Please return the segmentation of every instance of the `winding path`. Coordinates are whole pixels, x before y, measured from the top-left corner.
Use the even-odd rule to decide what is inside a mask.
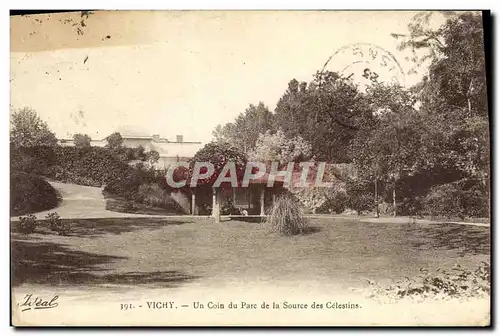
[[[69,219],[86,218],[103,218],[158,217],[164,217],[162,216],[123,213],[106,210],[106,202],[102,192],[102,188],[98,187],[83,186],[74,184],[51,181],[47,181],[60,193],[62,199],[61,203],[55,208],[41,212],[35,213],[37,218],[42,219],[49,213],[56,212],[63,218]],[[12,216],[11,220],[17,220],[19,216]]]

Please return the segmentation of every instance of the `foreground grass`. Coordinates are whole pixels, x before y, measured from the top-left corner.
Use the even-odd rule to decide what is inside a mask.
[[[215,225],[212,220],[134,218],[130,219],[98,219],[70,220],[73,232],[69,237],[57,236],[42,225],[34,235],[24,235],[13,232],[11,236],[12,260],[13,264],[12,285],[37,284],[48,286],[80,287],[87,286],[96,288],[109,284],[124,286],[176,287],[195,282],[210,287],[228,283],[262,281],[291,284],[309,281],[337,286],[341,289],[366,286],[368,280],[389,284],[402,278],[417,276],[420,268],[450,268],[457,263],[466,268],[475,268],[482,261],[489,261],[490,245],[489,228],[448,224],[442,225],[409,225],[370,223],[341,219],[312,219],[307,234],[290,237],[276,236],[261,224],[231,220]]]

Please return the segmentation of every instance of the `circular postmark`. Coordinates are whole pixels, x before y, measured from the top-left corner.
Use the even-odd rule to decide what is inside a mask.
[[[405,76],[401,66],[395,57],[388,51],[378,46],[367,43],[359,43],[344,46],[339,49],[328,59],[323,68],[323,70],[335,71],[345,78],[351,79],[355,83],[365,88],[369,85],[375,83],[405,86]]]

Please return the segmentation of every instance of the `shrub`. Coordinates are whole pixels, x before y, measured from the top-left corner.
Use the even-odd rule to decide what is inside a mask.
[[[58,205],[60,198],[58,192],[46,181],[39,177],[25,173],[19,172],[11,172],[10,181],[10,210],[12,215],[18,215],[46,210],[53,208]]]
[[[184,212],[181,206],[176,202],[174,198],[170,196],[169,192],[165,190],[157,184],[142,184],[138,189],[136,200],[149,206],[158,207],[171,210],[175,212],[182,213]]]
[[[316,211],[316,213],[334,213],[339,214],[345,211],[347,206],[347,199],[348,201],[346,194],[343,192],[336,192],[327,199]]]
[[[212,205],[206,204],[202,204],[198,206],[198,214],[201,215],[211,215],[212,213]]]
[[[10,163],[11,171],[22,172],[38,175],[44,175],[47,169],[53,165],[56,159],[55,156],[54,148],[47,146],[26,147],[18,148],[11,146],[10,151]]]
[[[121,160],[116,153],[106,148],[92,147],[79,148],[75,147],[55,147],[55,154],[56,159],[54,164],[46,170],[46,175],[57,180],[89,186],[101,186],[105,183],[109,191],[118,194],[123,195],[132,190],[132,192],[136,190],[138,186],[135,169]]]
[[[293,196],[299,203],[304,209],[307,213],[314,213],[325,204],[328,200],[328,196],[325,188],[302,188],[298,187],[296,188],[288,188],[293,195]]]
[[[418,300],[439,299],[461,298],[482,297],[490,295],[491,280],[490,273],[490,264],[486,262],[482,262],[476,269],[472,271],[464,268],[459,265],[455,265],[451,270],[445,270],[439,269],[432,273],[425,269],[420,270],[421,274],[417,278],[413,279],[406,278],[406,280],[397,282],[394,286],[383,287],[373,281],[369,281],[371,286],[368,296],[377,299],[395,301],[406,298]]]
[[[48,213],[45,218],[49,223],[49,226],[51,230],[56,232],[60,235],[64,235],[64,236],[68,235],[68,234],[70,230],[70,226],[68,222],[63,222],[60,218],[59,214],[56,212],[52,212],[54,213]]]
[[[269,224],[272,231],[284,235],[294,235],[304,233],[307,228],[307,222],[302,213],[298,202],[288,195],[283,195],[278,197],[272,206],[268,217],[267,218],[267,224]]]
[[[221,207],[221,215],[240,215],[241,213],[239,209],[234,207],[233,201],[230,199],[224,202]]]
[[[124,211],[127,212],[135,212],[139,209],[137,205],[132,201],[126,201],[124,205]]]
[[[432,187],[430,191],[424,198],[422,204],[422,213],[433,216],[442,216],[463,218],[467,216],[476,217],[488,217],[489,213],[489,198],[488,193],[483,190],[480,185],[464,180]]]
[[[346,205],[345,188],[345,183],[341,181],[337,181],[333,187],[327,188],[322,187],[320,188],[313,188],[291,187],[288,189],[304,208],[305,211],[312,213],[332,213],[330,212],[340,213],[344,210]]]
[[[61,224],[61,220],[59,214],[56,212],[50,212],[52,213],[48,213],[45,217],[46,221],[50,222],[49,223],[49,226],[52,231],[56,231],[57,229]]]
[[[346,185],[346,192],[347,196],[346,207],[357,211],[358,214],[364,211],[370,210],[374,208],[374,199],[370,184],[365,181],[359,180],[349,180]]]
[[[19,217],[20,222],[18,228],[19,232],[29,234],[34,232],[36,228],[37,222],[36,220],[36,216],[32,214],[28,214],[27,216],[23,216]]]

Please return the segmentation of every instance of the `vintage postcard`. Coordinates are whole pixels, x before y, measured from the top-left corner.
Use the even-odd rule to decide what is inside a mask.
[[[76,11],[10,15],[10,180],[11,322],[13,326],[490,326],[490,154],[487,33],[491,14],[482,11]]]

